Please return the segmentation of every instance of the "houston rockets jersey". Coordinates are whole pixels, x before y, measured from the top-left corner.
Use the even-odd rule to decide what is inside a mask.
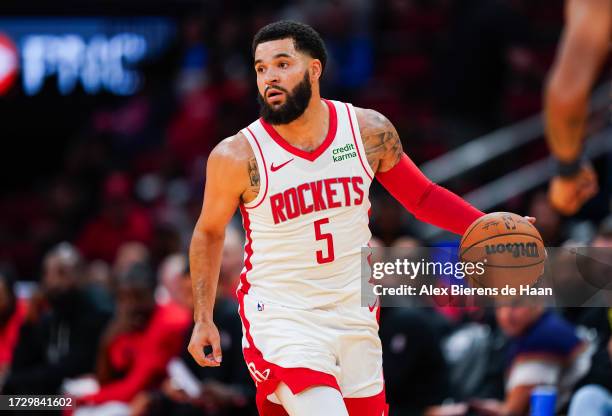
[[[238,289],[259,300],[302,309],[319,308],[334,304],[350,302],[358,305],[360,292],[361,248],[368,245],[371,235],[368,224],[369,200],[369,188],[374,175],[367,161],[354,109],[350,104],[324,100],[329,109],[329,128],[326,138],[316,150],[309,152],[293,147],[278,134],[273,127],[260,118],[242,131],[253,149],[259,169],[260,187],[257,197],[247,204],[240,205],[246,235],[245,250],[245,264]]]

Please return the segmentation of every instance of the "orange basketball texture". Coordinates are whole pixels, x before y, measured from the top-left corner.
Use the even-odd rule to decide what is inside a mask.
[[[485,287],[496,287],[500,289],[506,285],[517,288],[521,285],[532,285],[543,274],[546,257],[544,244],[538,231],[526,218],[512,213],[504,212],[495,212],[483,216],[470,225],[461,240],[459,249],[460,259],[464,262],[485,262],[484,273],[480,275],[473,273],[469,276],[474,286]]]

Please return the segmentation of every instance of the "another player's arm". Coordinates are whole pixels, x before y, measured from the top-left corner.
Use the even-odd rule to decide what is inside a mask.
[[[558,170],[549,187],[549,199],[555,209],[566,215],[573,215],[581,208],[583,204],[598,192],[597,177],[589,163],[584,161],[581,154],[587,116],[589,94],[609,48],[609,43],[612,32],[612,0],[568,0],[566,10],[567,19],[566,26],[556,60],[545,93],[546,135],[551,151],[558,161]]]
[[[254,155],[244,136],[238,134],[223,141],[214,148],[208,159],[206,171],[206,182],[202,210],[194,230],[189,251],[190,267],[194,301],[194,317],[195,325],[188,349],[198,363],[203,366],[218,366],[221,360],[221,351],[218,331],[213,322],[213,311],[216,294],[226,227],[242,199],[251,200],[253,195],[257,194],[259,186],[259,175]],[[210,345],[213,349],[212,355],[205,356],[204,347]]]
[[[403,151],[401,141],[395,128],[389,120],[381,114],[373,110],[356,108],[356,114],[368,162],[378,181],[409,211],[419,219],[458,234],[462,234],[472,222],[484,214],[450,191],[431,182],[418,168]]]
[[[568,0],[566,10],[566,23],[561,42],[545,93],[546,122],[547,138],[552,153],[562,163],[571,164],[579,158],[581,153],[590,92],[608,52],[612,31],[612,0]]]

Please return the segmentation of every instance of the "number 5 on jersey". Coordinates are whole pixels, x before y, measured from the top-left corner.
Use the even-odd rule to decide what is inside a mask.
[[[314,222],[315,235],[317,241],[323,240],[327,240],[327,254],[325,257],[322,249],[317,251],[316,252],[317,263],[321,264],[333,262],[335,258],[334,251],[333,239],[331,233],[322,233],[321,226],[329,223],[329,218],[324,218],[318,220]]]

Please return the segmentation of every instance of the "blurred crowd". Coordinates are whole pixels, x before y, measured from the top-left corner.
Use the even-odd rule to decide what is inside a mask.
[[[235,293],[242,265],[243,240],[238,229],[232,226],[227,231],[214,314],[225,359],[220,367],[199,368],[186,350],[192,327],[193,302],[188,263],[185,255],[177,252],[165,257],[156,269],[152,266],[151,251],[141,243],[132,241],[121,244],[109,270],[102,262],[87,262],[76,247],[64,241],[44,254],[40,287],[26,300],[16,293],[15,271],[5,266],[0,269],[0,393],[5,394],[63,394],[75,399],[75,415],[255,415],[254,386],[242,357],[242,334]],[[571,415],[605,415],[612,388],[612,308],[568,308],[552,310],[536,305],[513,305],[496,308],[455,308],[443,302],[431,307],[381,308],[381,330],[387,396],[393,415],[504,415],[503,406],[524,392],[541,385],[557,387],[557,407]],[[612,249],[612,221],[599,230],[592,245]],[[419,247],[423,242],[405,236],[396,241],[394,247]]]
[[[191,330],[192,301],[186,250],[201,206],[206,156],[215,144],[257,118],[256,91],[250,53],[251,36],[260,26],[282,17],[309,22],[323,34],[331,59],[323,80],[322,95],[378,110],[388,116],[398,128],[406,152],[419,164],[482,134],[540,111],[542,86],[553,59],[564,13],[557,0],[442,0],[260,1],[255,3],[211,1],[180,18],[178,41],[162,60],[144,67],[145,86],[134,96],[102,101],[75,121],[70,137],[64,140],[55,170],[2,194],[0,215],[0,393],[64,393],[78,398],[78,414],[165,414],[253,415],[254,386],[241,357],[241,327],[233,294],[242,265],[243,240],[239,215],[235,218],[226,238],[215,317],[221,333],[224,362],[220,368],[199,368],[185,352]],[[548,310],[516,307],[497,311],[438,309],[383,309],[381,322],[387,394],[394,415],[453,412],[446,404],[473,402],[482,414],[495,414],[499,402],[472,399],[506,400],[517,387],[566,382],[564,402],[583,385],[589,386],[585,394],[602,394],[598,388],[611,390],[610,348],[610,317],[608,309]],[[609,211],[608,175],[602,174],[602,195],[572,221],[554,213],[541,189],[507,202],[501,209],[536,217],[538,229],[549,247],[567,242],[612,244],[612,221],[604,219]],[[411,216],[377,186],[373,186],[371,229],[381,245],[424,244]],[[453,181],[448,187],[460,194],[546,153],[543,140],[526,154],[494,161],[495,165]],[[600,170],[606,169],[606,160],[596,162]]]
[[[0,275],[0,390],[4,394],[64,394],[75,398],[76,415],[116,414],[135,415],[199,414],[226,415],[253,414],[254,387],[242,358],[241,327],[233,292],[240,272],[242,255],[242,242],[239,234],[235,231],[228,233],[214,314],[221,334],[225,360],[222,367],[201,369],[191,358],[186,349],[192,329],[193,302],[188,264],[185,254],[175,253],[166,257],[156,270],[152,267],[150,250],[140,242],[121,243],[110,273],[91,270],[101,266],[86,262],[78,250],[71,243],[64,242],[51,249],[44,257],[40,288],[26,301],[16,296],[14,275],[10,269],[3,269]]]

